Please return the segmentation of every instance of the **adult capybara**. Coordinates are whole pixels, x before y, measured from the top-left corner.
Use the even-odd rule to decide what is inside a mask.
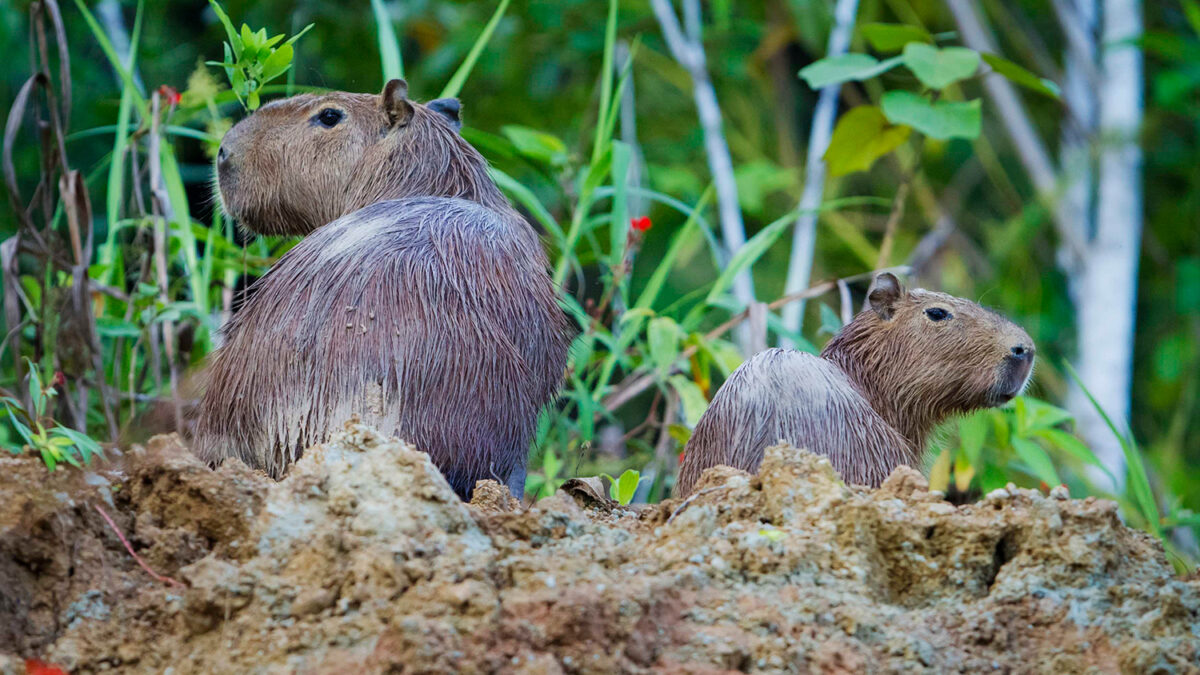
[[[868,295],[869,308],[860,313],[827,344],[820,356],[775,348],[756,355],[733,372],[714,397],[687,444],[675,494],[689,495],[704,469],[721,464],[753,472],[761,463],[765,448],[781,441],[825,455],[847,483],[877,486],[900,464],[917,466],[930,430],[949,416],[1006,403],[1021,392],[1030,378],[1036,349],[1024,330],[997,314],[968,300],[921,289],[905,290],[895,276],[886,273],[877,276]]]
[[[406,83],[393,79],[380,95],[337,93],[298,96],[269,104],[235,126],[223,140],[218,157],[218,184],[224,208],[243,226],[263,234],[309,234],[268,271],[224,330],[224,343],[212,356],[195,419],[193,447],[209,463],[235,456],[277,478],[310,446],[324,441],[352,415],[428,453],[461,498],[468,498],[477,480],[491,478],[507,483],[518,497],[523,491],[526,458],[540,409],[554,398],[565,368],[569,331],[535,231],[510,205],[488,175],[485,159],[459,135],[459,102],[445,98],[422,105],[408,99]]]

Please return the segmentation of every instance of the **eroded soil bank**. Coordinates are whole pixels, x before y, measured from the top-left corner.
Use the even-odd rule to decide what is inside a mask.
[[[24,658],[41,658],[77,672],[268,673],[393,672],[635,673],[646,672],[1200,672],[1200,579],[1176,578],[1155,540],[1121,525],[1111,502],[1016,490],[957,508],[928,491],[919,473],[901,468],[876,492],[846,488],[821,459],[789,448],[771,449],[758,477],[719,468],[706,475],[695,498],[632,511],[565,491],[524,511],[497,485],[482,487],[471,505],[461,504],[424,455],[359,426],[312,451],[278,484],[234,461],[214,472],[199,463],[173,437],[159,437],[98,473],[46,472],[34,458],[0,458],[0,672],[24,672]],[[95,505],[111,516],[149,566],[184,586],[157,582],[134,562]]]

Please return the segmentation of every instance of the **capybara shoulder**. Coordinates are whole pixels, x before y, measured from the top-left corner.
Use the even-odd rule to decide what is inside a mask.
[[[1003,404],[1022,391],[1031,374],[1035,347],[1024,330],[1001,316],[966,299],[920,289],[906,290],[892,274],[881,274],[868,294],[869,308],[860,313],[833,338],[818,357],[793,351],[775,349],[757,354],[736,370],[718,391],[687,444],[676,488],[677,494],[687,495],[704,469],[722,464],[750,471],[758,469],[765,448],[781,440],[826,456],[847,482],[878,486],[898,464],[917,466],[929,431],[951,415]]]

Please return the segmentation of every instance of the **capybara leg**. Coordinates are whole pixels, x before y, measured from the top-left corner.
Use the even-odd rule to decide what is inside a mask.
[[[519,500],[523,499],[525,491],[525,486],[527,471],[523,465],[518,467],[514,467],[507,481],[507,486],[513,496]]]

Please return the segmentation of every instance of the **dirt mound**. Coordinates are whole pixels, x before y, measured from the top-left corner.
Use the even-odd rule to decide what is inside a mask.
[[[0,650],[0,672],[24,657],[52,661],[80,673],[116,668],[133,672],[495,672],[545,673],[821,671],[1038,672],[1200,672],[1200,581],[1175,578],[1157,541],[1121,525],[1113,503],[1009,489],[962,508],[944,502],[915,471],[901,468],[874,492],[845,487],[821,458],[786,447],[770,449],[758,477],[719,467],[705,474],[693,497],[635,510],[563,492],[524,511],[498,484],[483,484],[471,505],[461,503],[424,454],[356,425],[327,445],[312,449],[278,484],[234,461],[212,472],[171,437],[159,437],[99,473],[45,472],[33,458],[0,458]],[[156,582],[127,553],[101,512],[110,516],[149,566],[184,585]]]

